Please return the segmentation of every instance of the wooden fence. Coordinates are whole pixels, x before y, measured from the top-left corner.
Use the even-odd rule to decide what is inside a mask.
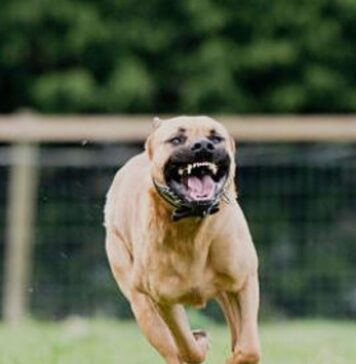
[[[142,140],[150,133],[152,117],[144,116],[67,116],[63,117],[49,116],[42,116],[30,114],[0,117],[0,142],[20,143],[25,142],[51,142],[56,143],[86,140],[96,142],[113,142]],[[351,141],[356,140],[356,116],[306,116],[302,117],[292,116],[246,116],[242,117],[232,116],[217,117],[230,131],[233,136],[240,141],[257,142],[319,141]]]
[[[22,114],[9,116],[0,116],[0,143],[10,143],[12,147],[12,159],[8,191],[6,249],[4,267],[3,317],[6,322],[13,324],[20,322],[26,315],[28,306],[27,299],[27,290],[31,274],[31,250],[35,217],[38,174],[38,145],[42,143],[85,142],[116,142],[143,141],[152,129],[149,116],[43,116],[32,114]],[[356,142],[356,116],[307,116],[303,117],[289,116],[224,116],[218,118],[229,130],[234,138],[243,142]]]

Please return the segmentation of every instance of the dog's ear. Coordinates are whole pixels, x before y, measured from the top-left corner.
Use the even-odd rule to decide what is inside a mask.
[[[162,120],[158,117],[156,117],[158,116],[154,117],[153,121],[153,125],[154,129],[156,129],[162,124]]]
[[[145,150],[150,160],[152,159],[153,153],[152,139],[152,135],[151,135],[146,139],[145,144]]]
[[[152,133],[146,140],[145,145],[145,149],[149,159],[152,159],[153,153],[153,145],[152,147],[153,140],[152,142],[153,137]],[[156,129],[162,124],[163,120],[156,116],[156,117],[153,118],[153,122],[152,123],[154,130]]]
[[[234,154],[236,151],[236,143],[234,138],[230,135],[229,136],[229,140],[231,147],[231,148]]]

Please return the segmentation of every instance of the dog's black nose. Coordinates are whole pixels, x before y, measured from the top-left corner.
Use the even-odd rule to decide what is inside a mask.
[[[201,139],[201,140],[194,142],[191,147],[191,150],[197,153],[211,153],[213,152],[215,148],[214,144],[210,141],[206,139]]]

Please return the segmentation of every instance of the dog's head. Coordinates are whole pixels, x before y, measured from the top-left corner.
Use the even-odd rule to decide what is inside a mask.
[[[146,142],[146,151],[152,163],[152,176],[155,181],[170,188],[180,199],[189,204],[206,204],[217,199],[222,193],[225,186],[233,181],[235,169],[234,155],[235,151],[235,143],[223,125],[208,117],[190,117],[184,116],[165,120],[155,119],[154,124],[155,129]]]

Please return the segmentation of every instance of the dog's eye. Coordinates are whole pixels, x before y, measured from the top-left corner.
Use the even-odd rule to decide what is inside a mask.
[[[170,143],[175,146],[182,144],[185,142],[185,138],[181,137],[175,137],[171,139],[170,138],[169,143]]]
[[[209,140],[215,144],[217,144],[223,141],[224,139],[223,137],[216,135],[212,135],[214,136],[210,136],[209,139]]]

